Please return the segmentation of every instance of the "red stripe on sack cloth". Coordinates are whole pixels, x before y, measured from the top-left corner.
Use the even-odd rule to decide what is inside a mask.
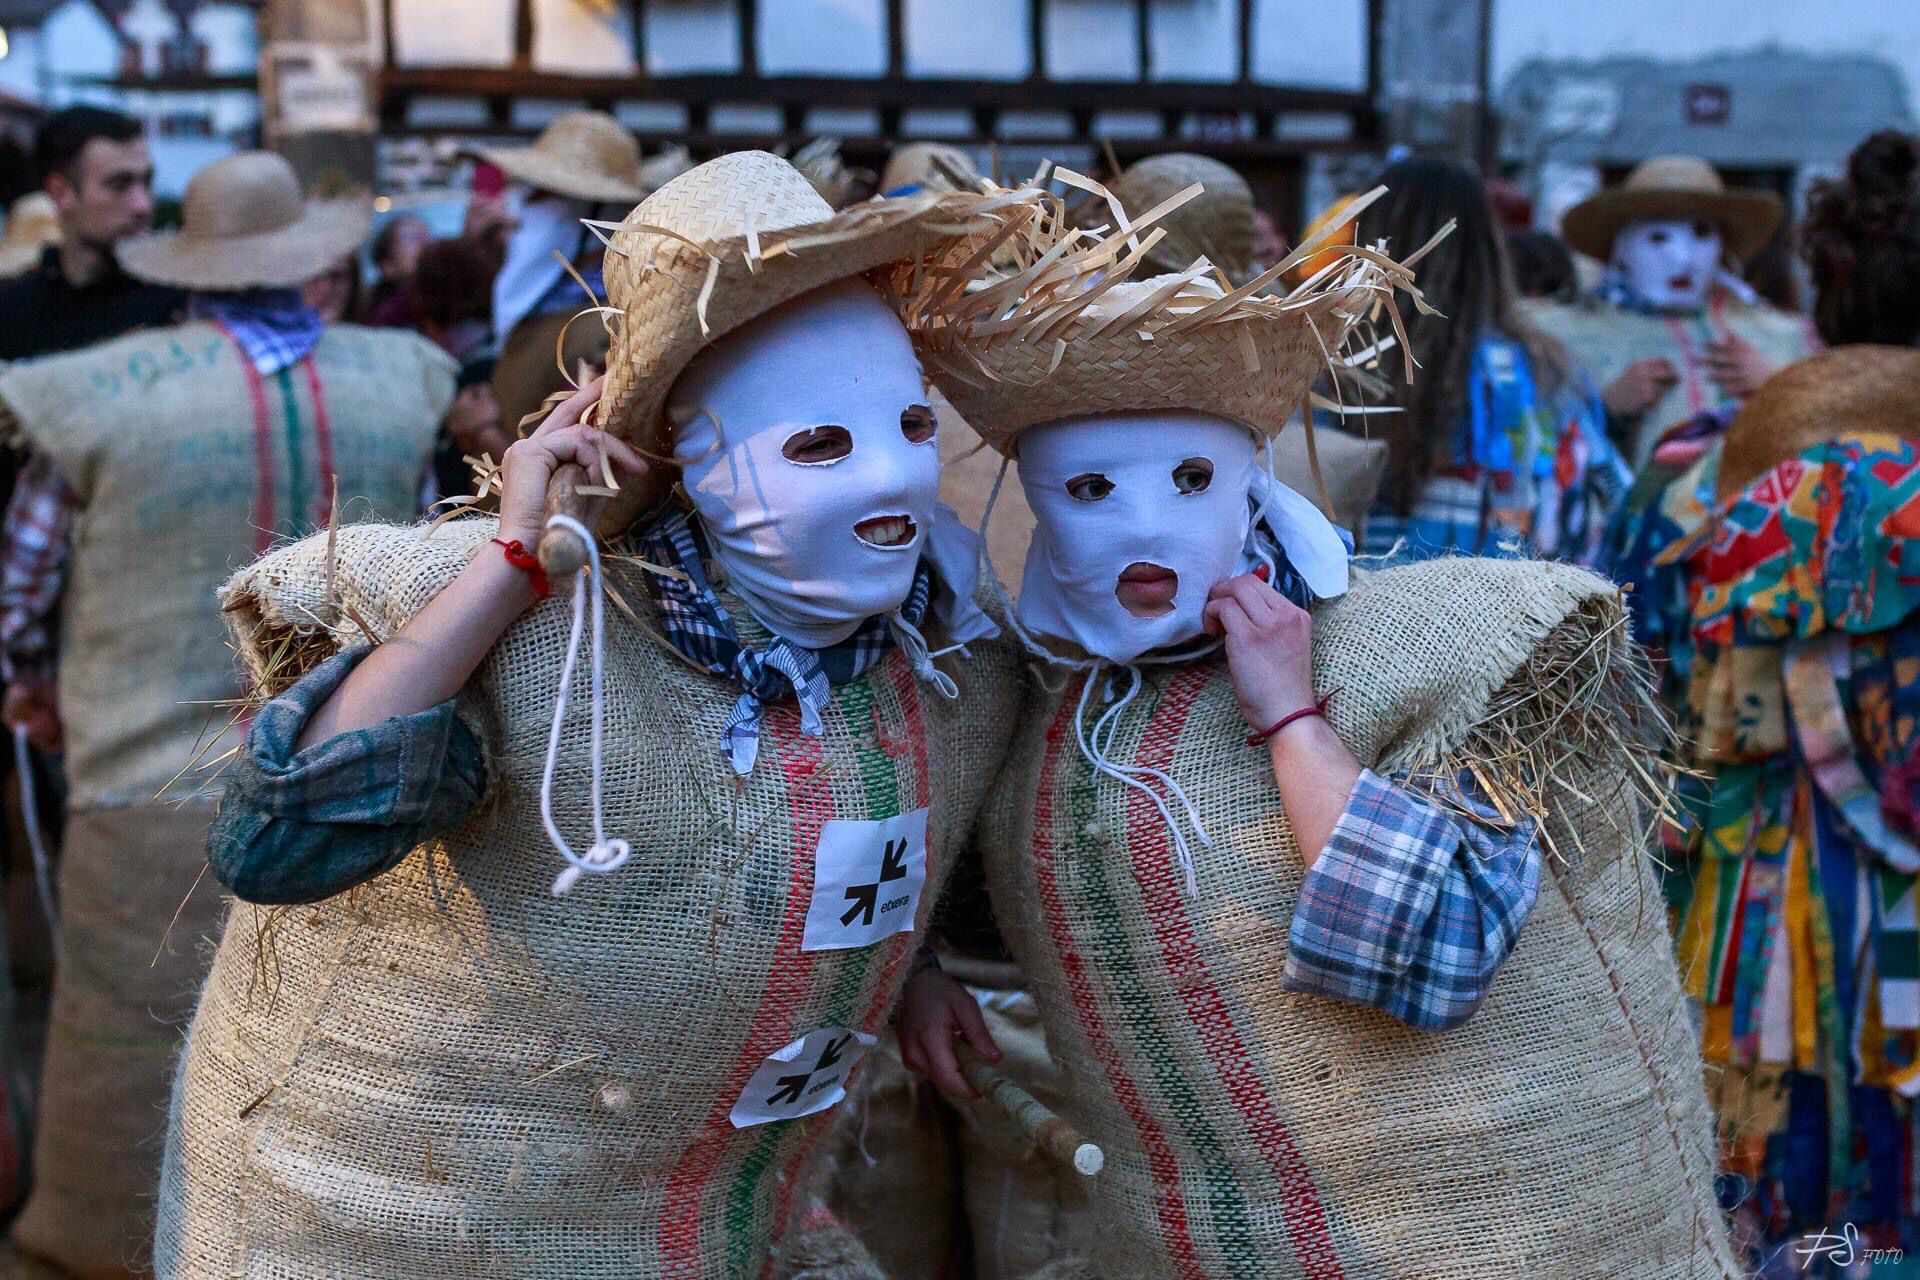
[[[302,362],[314,416],[315,443],[319,470],[317,505],[317,521],[321,528],[330,528],[332,521],[336,481],[329,419],[324,399],[323,386],[313,357],[310,353]]]
[[[1208,971],[1174,869],[1174,859],[1165,822],[1149,796],[1129,788],[1127,805],[1134,874],[1172,987],[1178,991],[1195,1035],[1279,1185],[1289,1244],[1307,1280],[1339,1280],[1343,1273],[1313,1179],[1248,1051],[1222,993]],[[1144,732],[1136,756],[1138,764],[1170,772],[1182,728],[1197,697],[1220,673],[1215,663],[1189,665],[1171,679]]]
[[[919,693],[907,663],[891,657],[886,663],[904,710],[904,730],[915,768],[915,790],[912,808],[930,807],[930,776],[925,724]],[[882,1022],[892,1009],[899,971],[917,947],[922,934],[918,931],[896,935],[883,944],[889,949],[860,1030],[869,1035],[877,1035]],[[838,1111],[835,1107],[808,1118],[808,1132],[786,1167],[776,1202],[773,1238],[776,1242],[784,1238],[800,1176],[808,1157]],[[930,914],[933,895],[923,891],[921,913]],[[761,1275],[770,1275],[774,1259],[770,1255]],[[929,847],[933,833],[929,826]],[[928,868],[931,883],[933,866]]]
[[[1033,820],[1033,847],[1035,885],[1052,943],[1084,1031],[1117,1097],[1138,1132],[1155,1184],[1155,1206],[1165,1245],[1182,1280],[1207,1280],[1199,1266],[1180,1184],[1178,1162],[1166,1137],[1148,1111],[1100,1013],[1096,995],[1066,919],[1057,876],[1053,804],[1059,757],[1069,741],[1078,703],[1077,690],[1070,686],[1048,731]]]
[[[763,720],[760,768],[776,755],[786,783],[786,802],[793,814],[792,857],[787,906],[763,993],[734,1068],[716,1099],[701,1133],[669,1175],[658,1228],[667,1276],[700,1276],[702,1207],[706,1186],[735,1132],[729,1118],[733,1105],[766,1056],[792,1039],[792,1022],[808,991],[813,968],[811,954],[801,950],[813,890],[814,854],[833,805],[822,767],[823,741],[800,733],[798,705],[783,703],[769,708]]]
[[[273,445],[270,437],[271,421],[264,382],[243,345],[224,325],[216,323],[216,327],[232,346],[246,380],[253,415],[255,436],[256,487],[252,515],[255,555],[264,554],[272,544],[275,521],[273,490],[274,484]]]

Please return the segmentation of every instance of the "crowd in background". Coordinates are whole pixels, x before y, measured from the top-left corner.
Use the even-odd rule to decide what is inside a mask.
[[[1396,353],[1330,378],[1316,423],[1376,443],[1330,477],[1360,550],[1383,559],[1443,554],[1536,555],[1575,561],[1635,584],[1636,623],[1662,656],[1676,719],[1709,732],[1716,710],[1688,682],[1717,667],[1698,612],[1703,580],[1686,575],[1715,511],[1739,494],[1715,468],[1741,410],[1778,373],[1823,348],[1920,343],[1920,142],[1886,133],[1865,141],[1837,180],[1816,188],[1801,226],[1778,235],[1779,201],[1726,189],[1708,165],[1658,157],[1569,217],[1566,238],[1538,228],[1512,186],[1448,158],[1400,157],[1378,176],[1388,193],[1357,217],[1350,239],[1404,256],[1453,228],[1416,266],[1431,311],[1409,314],[1405,334],[1420,373],[1407,383]],[[645,157],[624,127],[590,111],[566,116],[530,147],[475,151],[473,194],[459,235],[441,237],[404,209],[377,224],[362,207],[330,241],[318,229],[342,202],[303,201],[284,166],[256,155],[221,162],[188,188],[181,232],[151,233],[153,171],[137,124],[103,109],[73,108],[41,126],[32,159],[42,189],[13,204],[0,260],[0,362],[30,362],[181,322],[214,326],[244,359],[250,391],[224,403],[267,457],[266,430],[331,432],[332,450],[301,473],[302,445],[274,444],[284,500],[250,516],[258,544],[321,525],[356,465],[408,466],[404,518],[474,491],[473,460],[501,457],[530,414],[604,359],[608,334],[588,309],[602,292],[600,222],[612,222],[692,164],[680,150]],[[1912,853],[1920,782],[1908,752],[1920,682],[1900,594],[1916,579],[1866,567],[1858,581],[1810,597],[1854,647],[1836,651],[1842,741],[1851,723],[1872,822],[1840,801],[1812,860],[1830,879],[1806,892],[1808,860],[1780,862],[1780,888],[1713,882],[1726,901],[1706,905],[1693,882],[1674,885],[1671,905],[1707,1025],[1706,1056],[1744,1080],[1761,1139],[1728,1138],[1731,1202],[1756,1243],[1822,1223],[1834,1197],[1896,1239],[1915,1218],[1911,1123],[1903,1099],[1920,1063],[1920,1013],[1866,993],[1912,957]],[[21,780],[43,849],[38,876],[24,825],[14,822],[6,860],[13,1001],[0,1199],[16,1205],[28,1194],[29,1144],[55,1153],[76,1113],[34,1115],[49,994],[61,982],[42,905],[73,777],[58,673],[90,639],[62,612],[74,576],[105,573],[74,550],[102,483],[15,423],[0,471],[0,661],[7,721],[30,746]],[[1271,217],[1228,172],[1203,179],[1223,204],[1190,208],[1169,271],[1204,253],[1234,284],[1259,276],[1285,255]],[[321,393],[326,336],[346,325],[369,329],[332,376],[428,385],[431,434],[346,450],[350,432],[377,438],[385,422],[344,423],[341,396]],[[902,164],[876,176],[849,173],[829,143],[793,158],[833,204],[979,180],[963,151],[903,147]],[[1904,460],[1876,437],[1823,472],[1852,517],[1905,512]],[[1783,933],[1784,978],[1723,937],[1743,903],[1771,930],[1787,911],[1829,911],[1853,933],[1823,950]],[[1698,781],[1695,833],[1674,835],[1676,866],[1698,868],[1701,825],[1737,859],[1724,771]],[[1790,734],[1763,752],[1728,746],[1716,759],[1752,765],[1743,786],[1792,790],[1808,747]],[[1873,910],[1843,914],[1833,882],[1841,845],[1875,868]],[[1104,178],[1135,215],[1187,180],[1143,167]],[[285,257],[247,269],[253,249],[299,233],[314,269],[293,280]],[[1820,1046],[1791,1011],[1778,1030],[1779,982],[1796,983],[1821,1010]],[[1813,402],[1846,403],[1852,364],[1814,366]],[[1816,822],[1788,799],[1755,823],[1774,832]],[[172,403],[158,394],[123,418],[132,437]],[[210,593],[235,565],[219,562],[179,589]],[[1870,551],[1902,563],[1894,519]],[[1808,1142],[1851,1123],[1861,1141]],[[1089,197],[1076,215],[1100,223],[1110,211]],[[1724,620],[1718,641],[1737,648],[1742,625]],[[1727,591],[1725,558],[1700,572]],[[978,494],[952,493],[955,506],[979,510]],[[1915,390],[1896,361],[1890,385]],[[1912,408],[1893,434],[1916,435]],[[1839,578],[1823,554],[1803,562]],[[192,642],[219,651],[218,630]],[[1803,641],[1820,631],[1795,613]],[[184,249],[212,246],[197,267]]]

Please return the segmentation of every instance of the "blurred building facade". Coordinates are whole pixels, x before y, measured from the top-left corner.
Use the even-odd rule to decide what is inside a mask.
[[[0,93],[45,112],[81,102],[113,106],[146,122],[162,194],[177,195],[198,167],[252,141],[259,117],[252,76],[258,53],[257,3],[240,0],[0,0],[0,30],[5,36],[0,57]]]

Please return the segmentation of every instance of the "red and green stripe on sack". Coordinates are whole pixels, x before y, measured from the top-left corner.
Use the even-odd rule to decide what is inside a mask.
[[[242,346],[230,337],[247,381],[255,438],[255,494],[252,519],[256,552],[262,553],[278,538],[293,536],[330,522],[335,477],[331,428],[321,379],[311,357],[263,378]]]
[[[1165,1274],[1189,1280],[1271,1275],[1276,1252],[1290,1252],[1299,1276],[1328,1280],[1343,1275],[1319,1193],[1281,1113],[1276,1091],[1253,1058],[1227,996],[1212,974],[1159,811],[1145,795],[1096,777],[1078,753],[1072,723],[1078,690],[1069,687],[1047,735],[1034,822],[1035,884],[1047,935],[1043,942],[1065,978],[1077,1021],[1133,1131],[1118,1140],[1139,1149],[1152,1179],[1152,1223],[1141,1223],[1136,1238],[1157,1241],[1165,1256]],[[1147,726],[1132,756],[1137,763],[1168,769],[1183,732],[1210,730],[1210,715],[1190,726],[1187,718],[1211,681],[1226,678],[1217,663],[1182,669],[1130,710],[1129,721]],[[1123,858],[1094,832],[1124,833]],[[1263,1168],[1255,1175],[1245,1164],[1246,1152],[1257,1152]]]
[[[900,934],[869,948],[807,953],[800,948],[813,884],[812,857],[825,822],[839,815],[881,819],[928,803],[930,783],[925,736],[917,690],[905,663],[895,656],[835,692],[834,712],[857,726],[876,730],[857,739],[852,771],[836,771],[824,757],[823,740],[801,734],[797,709],[788,704],[771,709],[764,723],[759,770],[778,770],[786,788],[785,804],[793,825],[789,845],[794,851],[779,945],[729,1084],[715,1102],[700,1136],[670,1175],[657,1232],[662,1274],[675,1277],[748,1276],[766,1266],[769,1246],[787,1230],[805,1163],[834,1114],[832,1110],[799,1120],[735,1130],[727,1118],[733,1102],[768,1052],[822,1025],[852,1026],[874,1035],[888,1012],[918,935]],[[902,712],[893,733],[880,733],[876,681],[888,681]],[[854,813],[835,815],[835,786],[858,788],[843,793]]]

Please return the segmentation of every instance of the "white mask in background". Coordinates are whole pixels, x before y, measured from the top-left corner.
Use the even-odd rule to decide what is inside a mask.
[[[910,592],[919,560],[928,547],[937,501],[939,470],[935,425],[909,335],[891,308],[871,287],[856,279],[829,286],[788,302],[719,340],[700,354],[673,386],[668,406],[683,483],[731,588],[765,627],[807,648],[822,648],[845,639],[866,619],[895,611]]]
[[[1237,423],[1200,412],[1164,411],[1065,420],[1030,429],[1019,440],[1019,476],[1037,521],[1018,606],[1018,618],[1029,630],[1073,642],[1097,657],[1124,665],[1149,651],[1183,643],[1203,635],[1203,611],[1212,586],[1255,566],[1249,547],[1257,448],[1251,431]],[[1345,590],[1347,554],[1338,534],[1311,504],[1281,487],[1268,502],[1269,524],[1315,593],[1336,596]]]
[[[518,200],[517,223],[507,242],[502,266],[493,284],[493,323],[496,336],[504,340],[517,322],[529,314],[566,274],[554,251],[571,261],[582,245],[582,236],[590,236],[580,221],[593,216],[594,204],[547,194],[530,202]],[[591,305],[583,293],[580,306]]]
[[[1696,312],[1704,307],[1718,273],[1722,251],[1722,238],[1717,226],[1706,220],[1664,219],[1630,222],[1615,235],[1612,265],[1621,272],[1633,293],[1656,310],[1672,312]]]

